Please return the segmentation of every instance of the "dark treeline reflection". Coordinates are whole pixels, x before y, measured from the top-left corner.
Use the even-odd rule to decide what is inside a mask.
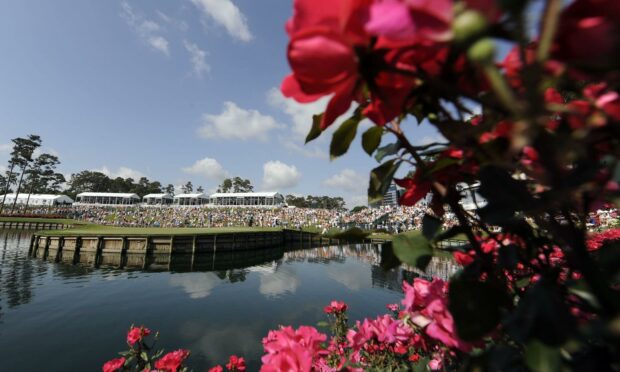
[[[218,277],[231,283],[244,281],[250,267],[260,266],[260,270],[276,273],[281,265],[285,263],[305,262],[311,264],[343,264],[349,259],[356,259],[371,266],[372,285],[400,292],[403,279],[411,281],[416,276],[447,278],[458,269],[451,259],[434,258],[425,273],[405,265],[395,265],[390,245],[351,244],[353,245],[330,246],[316,248],[286,247],[228,252],[209,253],[205,254],[136,254],[104,253],[98,256],[93,253],[83,253],[75,257],[71,254],[65,257],[61,253],[58,258],[60,265],[55,266],[55,270],[58,275],[65,277],[86,275],[96,268],[113,268],[129,270],[140,270],[148,272],[160,272],[167,271],[180,273],[187,272],[214,272]],[[54,255],[43,255],[48,262],[57,261]]]
[[[28,303],[32,300],[33,294],[33,281],[35,277],[43,274],[46,270],[44,263],[31,260],[27,255],[27,251],[17,248],[21,246],[28,246],[30,239],[30,235],[21,231],[0,232],[0,320],[5,308],[11,308]]]

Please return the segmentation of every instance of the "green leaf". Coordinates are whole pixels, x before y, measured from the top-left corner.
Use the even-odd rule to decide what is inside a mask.
[[[534,340],[529,343],[526,347],[525,354],[526,365],[534,372],[547,372],[560,371],[561,367],[561,353],[558,347],[550,347],[538,341]]]
[[[383,199],[383,197],[392,181],[394,175],[400,164],[400,161],[396,161],[396,159],[392,159],[376,168],[371,171],[368,191],[369,203],[374,203]]]
[[[141,352],[140,356],[142,360],[147,361],[148,361],[148,354],[145,352]]]
[[[365,151],[370,155],[377,149],[380,144],[383,132],[383,128],[379,126],[373,126],[366,131],[362,136],[362,146]]]
[[[375,155],[375,159],[379,162],[380,162],[387,156],[396,154],[399,151],[401,147],[400,142],[395,142],[395,143],[387,145],[377,149],[377,151]]]
[[[500,321],[502,312],[501,309],[507,302],[507,297],[505,292],[491,282],[481,282],[461,277],[456,277],[451,280],[449,288],[449,308],[450,312],[453,316],[457,332],[460,338],[466,341],[473,341],[478,340],[496,328]]]
[[[392,241],[393,251],[400,261],[416,267],[422,270],[425,270],[431,259],[433,254],[432,248],[426,238],[418,232],[414,231],[395,235]]]
[[[327,328],[329,327],[329,323],[325,321],[320,321],[317,323],[317,327],[323,328]]]
[[[430,358],[426,357],[423,357],[414,364],[413,371],[416,372],[426,372],[428,371],[427,366],[430,361]]]
[[[125,367],[129,367],[133,362],[135,358],[134,356],[129,356],[131,357],[126,358],[126,360],[124,364]]]
[[[322,132],[320,125],[322,120],[323,114],[313,115],[313,121],[312,126],[309,132],[306,137],[305,142],[306,144],[319,137]]]
[[[517,288],[524,288],[528,286],[531,282],[531,277],[525,277],[518,280],[517,280],[516,284]]]
[[[425,238],[430,241],[434,238],[442,225],[442,221],[435,217],[428,214],[425,214],[422,220],[422,233]]]
[[[355,137],[357,130],[359,124],[361,119],[361,115],[355,114],[340,125],[340,127],[334,132],[330,146],[330,155],[331,159],[338,157],[346,153],[349,148],[351,143]]]

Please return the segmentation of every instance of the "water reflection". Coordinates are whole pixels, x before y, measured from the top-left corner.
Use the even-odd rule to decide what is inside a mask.
[[[223,361],[231,354],[242,354],[248,362],[248,370],[258,370],[263,351],[260,339],[280,324],[290,325],[315,324],[324,319],[323,306],[335,298],[349,303],[351,321],[385,312],[385,304],[401,301],[401,283],[422,274],[409,266],[395,266],[389,246],[371,245],[332,246],[316,248],[284,247],[252,251],[191,255],[126,255],[107,253],[97,257],[85,252],[75,257],[64,257],[62,253],[27,257],[30,237],[27,233],[0,231],[0,358],[3,370],[63,370],[70,364],[73,370],[100,370],[101,364],[125,346],[123,340],[129,324],[144,324],[162,333],[162,346],[167,349],[187,348],[192,350],[191,369],[200,371]],[[435,258],[428,267],[428,273],[445,277],[457,269],[450,260]],[[37,358],[30,357],[32,342],[37,339]],[[82,350],[80,358],[68,354],[65,350]]]
[[[312,249],[292,246],[281,246],[263,249],[194,254],[156,254],[152,253],[136,254],[115,252],[111,253],[80,252],[76,254],[70,252],[65,256],[63,251],[53,254],[41,251],[37,253],[47,262],[59,262],[67,265],[59,265],[58,274],[65,276],[85,275],[97,267],[112,267],[122,269],[136,269],[159,272],[167,271],[180,273],[185,272],[215,272],[217,277],[232,283],[243,281],[248,272],[269,273],[265,282],[265,288],[276,286],[278,269],[282,263],[343,264],[350,258],[354,258],[371,266],[372,276],[368,276],[366,271],[341,270],[336,267],[331,267],[327,270],[332,278],[353,290],[374,286],[378,286],[397,291],[404,279],[410,280],[416,276],[447,278],[458,269],[451,259],[435,257],[424,272],[406,265],[401,265],[399,270],[384,269],[389,266],[385,261],[393,256],[390,245],[352,244],[346,245],[321,247]],[[295,281],[285,284],[294,293]]]
[[[31,260],[18,250],[13,247],[23,242],[29,242],[30,235],[20,231],[12,231],[2,235],[0,242],[1,247],[0,260],[0,317],[1,319],[4,307],[12,308],[20,305],[29,303],[33,297],[33,278],[45,269],[41,268],[41,264]]]

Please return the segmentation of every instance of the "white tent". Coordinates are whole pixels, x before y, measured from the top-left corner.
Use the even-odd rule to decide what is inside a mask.
[[[59,194],[34,194],[20,193],[17,197],[17,204],[24,204],[28,203],[29,206],[45,206],[66,205],[73,204],[74,200],[65,195]],[[6,194],[5,205],[12,204],[15,200],[17,194]]]
[[[148,194],[143,197],[143,203],[146,205],[165,205],[172,204],[173,200],[173,196],[169,194],[165,193],[159,193],[157,194]]]
[[[209,198],[206,194],[202,193],[189,193],[187,194],[178,194],[174,196],[173,204],[181,206],[188,206],[203,205],[208,203]]]
[[[130,205],[135,204],[140,202],[140,198],[137,194],[131,193],[116,193],[94,192],[85,192],[77,195],[77,204],[88,205],[92,204],[99,205]]]
[[[215,193],[210,196],[209,201],[209,205],[220,206],[235,206],[258,207],[273,207],[282,206],[284,203],[284,197],[280,194],[276,192],[251,192],[247,193]]]

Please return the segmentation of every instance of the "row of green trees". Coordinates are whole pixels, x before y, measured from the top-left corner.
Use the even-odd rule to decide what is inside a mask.
[[[41,149],[42,141],[40,136],[31,134],[23,138],[19,137],[11,140],[13,145],[8,162],[7,170],[4,176],[0,175],[0,189],[4,190],[0,207],[0,214],[4,213],[9,207],[6,205],[6,195],[13,191],[17,194],[10,205],[10,213],[14,213],[17,201],[17,197],[21,193],[27,193],[28,197],[25,205],[25,209],[28,205],[30,200],[30,195],[34,193],[56,193],[60,191],[65,180],[64,175],[55,171],[60,162],[57,156],[50,154],[41,152],[36,150]]]
[[[315,208],[335,210],[345,210],[345,202],[342,197],[316,196],[311,195],[305,196],[286,195],[285,199],[287,204],[291,206],[302,208]]]
[[[67,184],[68,188],[66,192],[69,196],[74,197],[78,194],[84,192],[107,192],[130,193],[135,193],[142,196],[152,193],[160,193],[169,189],[174,193],[174,185],[169,185],[164,188],[159,181],[151,181],[146,177],[142,177],[137,181],[132,178],[124,178],[120,177],[112,178],[102,172],[85,170],[78,173],[72,174],[70,179]]]
[[[84,192],[103,192],[134,193],[142,196],[153,193],[162,193],[175,194],[175,187],[171,184],[164,186],[158,181],[152,181],[145,177],[138,179],[118,177],[113,178],[99,171],[86,170],[72,174],[68,181],[56,169],[60,162],[59,158],[54,155],[37,151],[42,145],[41,137],[37,135],[29,135],[24,138],[19,137],[12,140],[13,148],[8,163],[6,174],[0,176],[0,190],[4,191],[0,207],[0,214],[7,210],[5,203],[7,194],[12,192],[33,194],[58,193],[62,191],[66,182],[64,193],[73,198],[78,194]],[[286,201],[288,205],[305,208],[344,209],[345,202],[342,197],[316,196],[302,196],[286,195]],[[238,176],[224,179],[218,187],[217,192],[227,193],[232,192],[251,192],[255,190],[250,180]],[[189,181],[181,187],[182,193],[205,192],[201,185],[194,189],[193,182]],[[10,205],[10,212],[13,213],[16,207],[17,197]],[[29,205],[27,200],[25,208]]]

